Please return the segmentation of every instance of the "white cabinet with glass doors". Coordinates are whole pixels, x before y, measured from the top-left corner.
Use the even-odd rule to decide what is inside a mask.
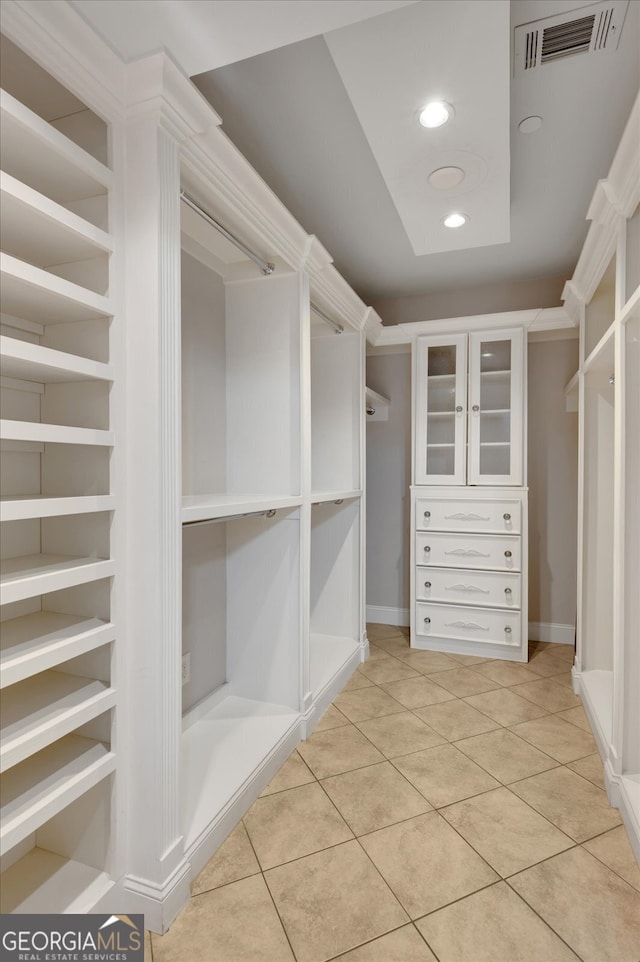
[[[524,333],[522,329],[505,330],[420,337],[416,344],[415,480],[417,484],[456,485],[521,485],[523,480]]]

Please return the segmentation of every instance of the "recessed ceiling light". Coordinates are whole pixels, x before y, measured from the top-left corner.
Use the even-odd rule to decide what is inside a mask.
[[[523,119],[519,124],[518,128],[521,133],[528,134],[535,132],[541,128],[543,121],[542,117],[537,115],[533,115]]]
[[[443,125],[453,116],[454,111],[452,106],[442,101],[433,101],[424,106],[419,115],[419,121],[422,126],[429,128],[435,128]]]
[[[428,175],[428,180],[431,186],[437,189],[442,190],[450,189],[459,185],[465,179],[465,172],[462,168],[455,166],[444,166],[433,171]]]
[[[469,220],[468,215],[458,212],[454,212],[445,217],[442,222],[447,228],[455,229],[463,226],[467,224]]]

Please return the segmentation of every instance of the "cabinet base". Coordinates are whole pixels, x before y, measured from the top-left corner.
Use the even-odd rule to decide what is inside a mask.
[[[433,637],[429,637],[418,635],[412,632],[410,640],[410,645],[413,650],[421,650],[472,656],[487,660],[492,659],[509,660],[517,662],[528,662],[528,646],[520,646],[508,647],[498,644],[483,643],[480,647],[479,643]]]

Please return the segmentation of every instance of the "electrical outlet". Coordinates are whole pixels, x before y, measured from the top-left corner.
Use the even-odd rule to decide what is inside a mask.
[[[190,682],[191,673],[190,668],[190,653],[188,652],[182,655],[182,685],[185,685]]]

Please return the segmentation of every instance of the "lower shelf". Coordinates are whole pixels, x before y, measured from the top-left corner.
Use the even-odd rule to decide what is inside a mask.
[[[107,874],[94,868],[35,847],[0,876],[0,910],[3,914],[14,913],[32,913],[45,912],[49,914],[67,913],[82,914],[89,912],[114,884]]]
[[[193,844],[217,815],[226,806],[299,719],[299,713],[289,707],[228,695],[223,691],[215,693],[195,708],[186,719],[182,739],[182,821],[186,848]]]
[[[320,692],[331,680],[358,648],[358,642],[352,638],[312,633],[310,639],[310,680],[311,690],[314,695]]]
[[[112,576],[114,572],[114,561],[93,557],[78,558],[64,555],[39,554],[8,559],[0,564],[0,585],[2,589],[2,603],[7,604],[55,591]]]

